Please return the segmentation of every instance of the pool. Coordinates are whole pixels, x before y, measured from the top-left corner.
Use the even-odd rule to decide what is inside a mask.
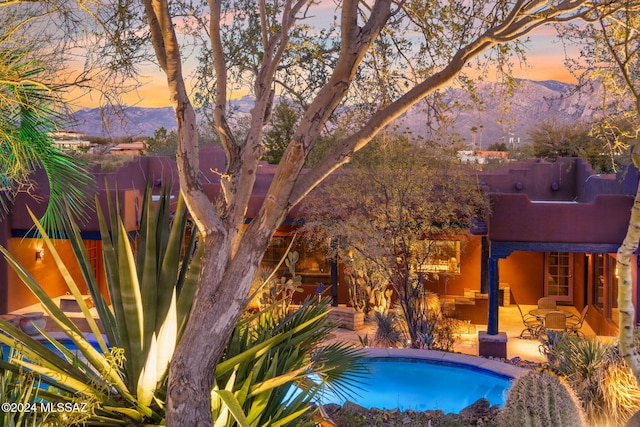
[[[69,338],[65,336],[65,337],[56,336],[55,338],[66,348],[72,352],[72,353],[81,358],[85,358],[84,357],[73,341]],[[11,350],[9,346],[0,343],[0,352],[4,361],[8,361],[8,357]],[[62,353],[51,343],[49,341],[45,341],[43,337],[40,343],[57,354],[62,357]],[[99,345],[94,338],[88,340],[89,342],[96,350],[101,351]],[[55,335],[61,335],[59,334],[52,334]]]
[[[495,362],[490,366],[477,366],[484,363],[488,360],[449,353],[408,350],[393,351],[394,350],[369,351],[370,363],[370,376],[350,400],[365,408],[393,409],[422,411],[438,409],[448,413],[456,413],[484,397],[493,405],[502,406],[514,378],[524,373],[504,365],[504,369]],[[322,404],[333,403],[344,404],[345,400],[326,392],[321,399]]]

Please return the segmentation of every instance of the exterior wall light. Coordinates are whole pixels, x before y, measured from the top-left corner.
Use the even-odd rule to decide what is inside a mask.
[[[40,247],[35,249],[35,260],[38,261],[42,261],[44,257],[44,248]]]

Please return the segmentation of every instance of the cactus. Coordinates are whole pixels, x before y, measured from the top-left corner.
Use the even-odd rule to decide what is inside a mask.
[[[580,405],[572,390],[567,387],[557,376],[546,372],[532,371],[517,379],[510,389],[507,400],[501,414],[498,425],[502,427],[520,427],[524,426],[537,427],[577,427],[586,426],[585,417]]]

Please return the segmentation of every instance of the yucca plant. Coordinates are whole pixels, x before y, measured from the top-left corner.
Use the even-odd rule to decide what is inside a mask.
[[[250,316],[243,317],[234,331],[224,355],[217,368],[217,384],[213,397],[214,426],[231,426],[237,424],[243,426],[299,426],[301,418],[311,414],[315,403],[321,402],[322,392],[327,391],[340,396],[349,395],[367,373],[367,362],[358,350],[342,344],[321,345],[330,335],[334,329],[326,320],[329,310],[329,300],[307,299],[297,311],[283,317],[280,305],[286,304],[286,297],[269,308]]]
[[[92,315],[76,282],[63,262],[52,240],[47,236],[39,222],[32,216],[47,248],[86,319],[96,341],[93,345],[5,248],[0,249],[10,265],[39,300],[48,315],[77,347],[82,356],[78,357],[61,343],[44,332],[40,331],[58,351],[53,351],[0,318],[0,328],[7,334],[0,334],[0,342],[21,352],[25,358],[12,358],[10,362],[42,375],[42,381],[58,391],[46,394],[46,399],[67,402],[77,398],[88,404],[91,416],[82,421],[87,425],[119,425],[131,423],[163,424],[164,418],[165,381],[170,359],[189,311],[200,265],[200,249],[195,250],[196,232],[185,244],[187,233],[187,213],[180,199],[173,219],[170,214],[170,198],[166,189],[155,208],[152,203],[151,192],[148,188],[144,197],[141,225],[135,244],[137,252],[117,213],[120,206],[110,206],[110,229],[98,203],[104,262],[109,288],[110,308],[100,291],[78,228],[72,221],[66,224],[66,231],[104,330],[104,336]]]
[[[593,338],[583,338],[563,333],[554,337],[546,343],[545,351],[549,361],[548,366],[550,370],[563,377],[576,393],[593,425],[604,426],[623,425],[628,418],[640,407],[640,390],[631,371],[624,362],[618,346],[605,343]]]

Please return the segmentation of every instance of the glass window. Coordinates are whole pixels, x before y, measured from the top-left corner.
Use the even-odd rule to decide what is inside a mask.
[[[449,273],[460,274],[460,241],[434,240],[427,240],[422,242],[423,244],[422,251],[424,252],[421,258],[425,261],[420,264],[419,271],[435,273]]]
[[[295,266],[296,275],[301,275],[303,284],[316,285],[321,282],[327,285],[330,281],[330,261],[327,255],[328,248],[314,247],[309,246],[305,240],[297,237],[290,251],[295,251],[299,253],[299,258]],[[263,257],[261,265],[261,269],[263,273],[270,274],[286,254],[293,238],[292,236],[279,236],[273,238]],[[290,276],[289,271],[284,261],[275,277]]]
[[[592,304],[602,310],[604,309],[604,298],[605,276],[605,254],[595,254],[594,271],[594,276],[593,299]]]
[[[545,281],[546,295],[553,297],[559,301],[572,301],[573,295],[572,271],[573,265],[573,254],[565,252],[550,252],[546,254],[546,267],[547,273]]]

